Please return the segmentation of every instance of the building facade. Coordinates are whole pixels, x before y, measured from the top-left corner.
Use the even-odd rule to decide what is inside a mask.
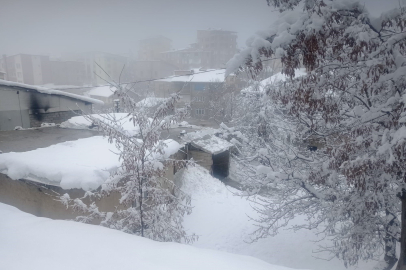
[[[177,105],[179,107],[184,107],[186,106],[190,108],[190,114],[192,118],[207,120],[211,118],[221,119],[230,113],[226,112],[232,104],[233,95],[241,89],[238,79],[233,74],[225,78],[225,70],[215,70],[193,69],[195,70],[181,72],[176,70],[174,76],[155,81],[154,86],[155,97],[163,98],[167,98],[173,93],[179,93],[181,98]]]
[[[196,43],[191,44],[188,48],[177,50],[166,51],[161,53],[161,59],[176,65],[181,69],[185,69],[200,68],[209,69],[224,68],[226,63],[237,53],[237,36],[236,32],[230,31],[208,29],[210,30],[197,30],[197,36]]]
[[[105,85],[107,80],[109,82],[113,80],[118,82],[124,80],[123,74],[126,72],[126,67],[128,63],[128,58],[124,56],[103,52],[96,51],[81,53],[70,54],[66,54],[62,57],[68,61],[75,61],[83,63],[84,67],[84,78],[86,84],[93,85]]]
[[[139,44],[138,55],[138,60],[159,60],[160,58],[160,53],[171,50],[172,46],[172,40],[161,35],[159,36],[153,37],[141,40],[140,40]]]
[[[60,123],[80,113],[91,113],[93,104],[103,104],[103,102],[86,97],[55,90],[53,90],[22,84],[4,81],[0,81],[0,130],[12,130],[19,126],[23,128],[39,127],[43,123]]]
[[[7,73],[6,79],[9,81],[28,84],[33,85],[41,85],[49,82],[50,78],[50,74],[49,63],[50,61],[48,56],[35,55],[21,54],[10,56],[3,56],[0,62],[0,67]]]

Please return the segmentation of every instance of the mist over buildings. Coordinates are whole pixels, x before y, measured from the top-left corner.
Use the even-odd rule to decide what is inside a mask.
[[[56,1],[46,0],[7,0],[2,2],[0,13],[0,36],[2,37],[0,45],[1,64],[0,68],[5,74],[6,80],[38,85],[48,84],[65,85],[79,85],[98,84],[95,62],[99,63],[104,70],[116,78],[121,71],[122,67],[126,66],[126,80],[150,79],[173,75],[175,70],[189,70],[193,68],[215,69],[224,67],[226,62],[245,45],[246,40],[257,31],[267,28],[278,15],[278,12],[267,5],[265,0],[175,0],[137,1],[123,0],[115,1],[85,0]],[[365,0],[365,4],[372,14],[376,15],[399,4],[399,0]]]

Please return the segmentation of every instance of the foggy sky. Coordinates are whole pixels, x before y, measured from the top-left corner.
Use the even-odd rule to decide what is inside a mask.
[[[0,0],[0,54],[6,54],[10,55],[20,53],[57,55],[62,52],[99,50],[114,53],[131,53],[136,54],[138,41],[144,38],[160,34],[172,39],[174,48],[182,48],[195,41],[197,29],[219,28],[238,32],[238,46],[243,47],[246,39],[256,32],[266,28],[278,14],[271,8],[267,6],[265,0]],[[399,0],[363,0],[371,13],[377,14],[382,11],[399,5]]]

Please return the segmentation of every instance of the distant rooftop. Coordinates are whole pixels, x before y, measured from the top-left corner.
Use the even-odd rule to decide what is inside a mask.
[[[101,86],[93,88],[89,91],[86,93],[91,96],[108,97],[112,96],[116,90],[116,88],[109,85],[105,86]]]
[[[174,82],[224,82],[225,78],[225,70],[221,70],[213,69],[206,70],[194,69],[192,74],[185,75],[181,76],[173,76],[163,79],[157,81]]]

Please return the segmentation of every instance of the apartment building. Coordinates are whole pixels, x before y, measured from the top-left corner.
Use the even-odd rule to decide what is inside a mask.
[[[236,32],[230,31],[208,29],[210,30],[197,30],[197,36],[196,43],[191,44],[189,47],[183,49],[167,51],[161,53],[161,59],[176,65],[181,69],[190,69],[198,67],[209,69],[224,68],[226,63],[237,53],[237,36]]]
[[[48,56],[35,55],[21,54],[10,56],[6,56],[4,55],[0,61],[0,67],[4,70],[7,75],[6,80],[22,83],[33,85],[40,85],[44,84],[48,82],[50,77],[49,68],[49,61],[50,61]]]
[[[127,71],[122,69],[128,65],[128,58],[120,55],[97,51],[90,51],[92,52],[64,54],[64,59],[71,61],[75,61],[83,63],[84,67],[84,78],[86,84],[99,85],[106,84],[106,81],[116,81],[123,80],[123,74]]]
[[[159,60],[160,58],[160,53],[171,50],[172,46],[172,40],[161,35],[153,37],[151,37],[146,39],[140,40],[139,44],[138,55],[138,60]]]
[[[225,67],[225,65],[237,52],[237,36],[236,32],[231,31],[210,29],[208,30],[197,30],[197,47],[201,50],[210,52],[209,64],[209,68],[220,68]]]
[[[76,61],[49,61],[50,73],[50,77],[47,83],[51,83],[57,85],[69,85],[82,86],[85,82],[85,67],[83,63]]]
[[[154,91],[155,97],[162,98],[167,98],[173,93],[179,93],[181,98],[177,105],[179,107],[189,106],[191,117],[197,119],[209,119],[214,117],[221,120],[226,114],[229,115],[228,110],[232,110],[229,106],[233,95],[239,92],[241,85],[236,76],[232,74],[225,78],[225,70],[220,70],[210,69],[206,70],[202,69],[195,69],[187,71],[175,71],[175,75],[164,79],[158,80],[154,82]]]

